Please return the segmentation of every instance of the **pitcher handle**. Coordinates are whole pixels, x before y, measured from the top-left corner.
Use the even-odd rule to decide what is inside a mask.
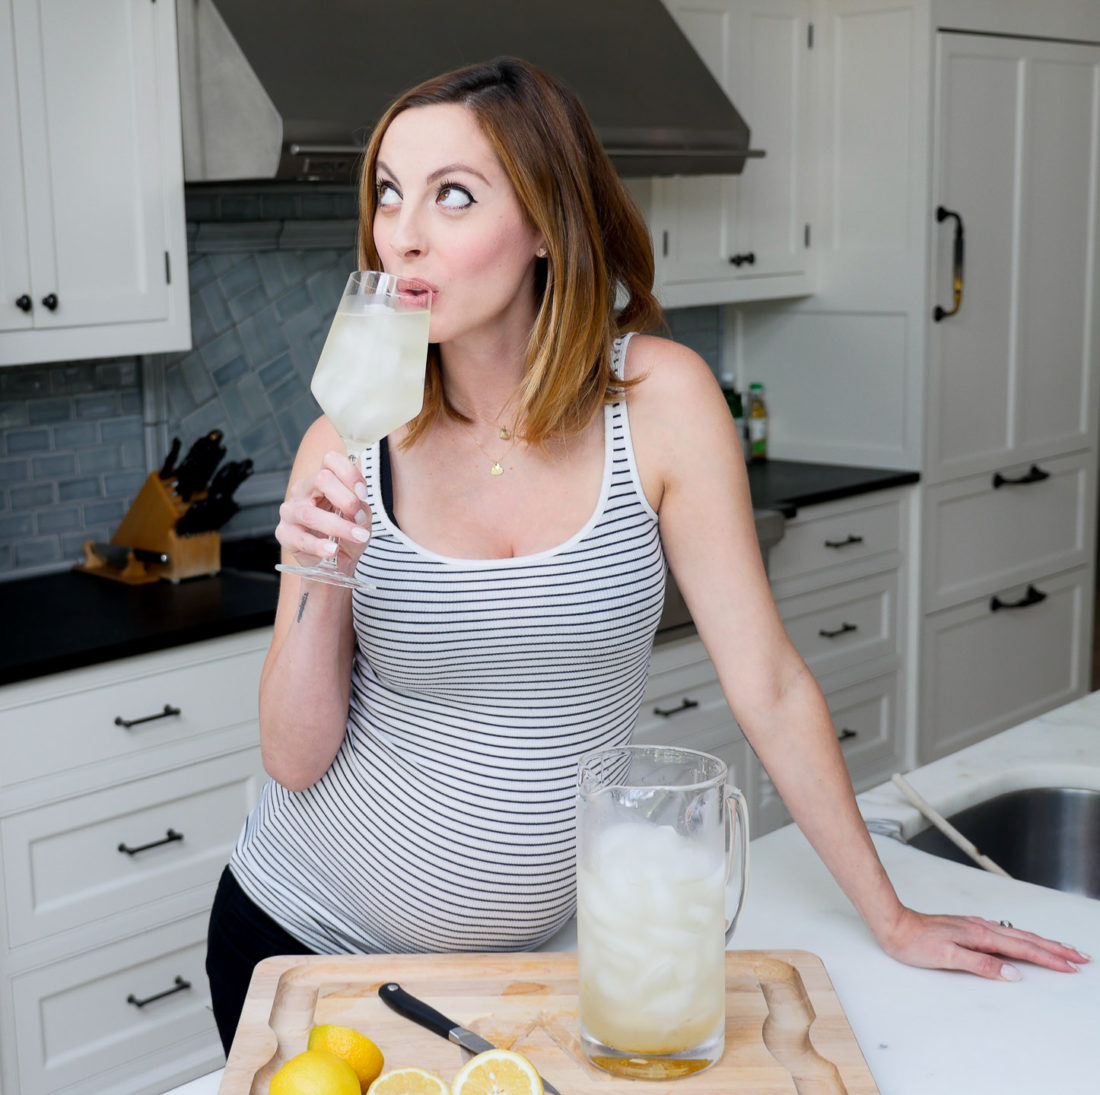
[[[749,881],[749,854],[747,806],[743,793],[738,788],[730,788],[727,793],[727,805],[729,813],[729,822],[736,840],[729,840],[729,854],[726,876],[727,886],[732,873],[735,850],[739,851],[739,894],[737,906],[725,929],[725,942],[729,943],[735,930],[743,909]]]

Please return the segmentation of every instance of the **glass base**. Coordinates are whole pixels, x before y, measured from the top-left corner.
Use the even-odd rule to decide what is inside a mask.
[[[612,1074],[633,1079],[666,1080],[681,1078],[700,1072],[714,1065],[721,1057],[724,1050],[724,1030],[720,1031],[708,1041],[680,1052],[663,1054],[630,1052],[610,1047],[591,1036],[582,1025],[581,1030],[582,1049],[588,1061],[598,1068]]]
[[[280,563],[275,566],[276,571],[292,573],[302,578],[344,588],[358,589],[367,591],[377,589],[374,585],[354,575],[346,575],[334,566],[327,566],[323,564],[316,564],[311,566],[293,565]]]

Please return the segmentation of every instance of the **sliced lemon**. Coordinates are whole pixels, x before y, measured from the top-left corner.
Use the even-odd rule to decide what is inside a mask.
[[[384,1066],[383,1053],[374,1042],[354,1029],[336,1024],[320,1024],[311,1029],[307,1043],[309,1049],[323,1050],[343,1059],[356,1071],[362,1093],[366,1092],[371,1083],[381,1074]]]
[[[369,1087],[367,1095],[450,1095],[447,1085],[438,1075],[417,1067],[404,1067],[391,1070],[382,1074]]]
[[[314,1049],[308,1049],[287,1061],[272,1077],[269,1090],[271,1095],[360,1095],[359,1081],[353,1068],[345,1061],[330,1053]]]
[[[492,1049],[476,1055],[461,1068],[453,1081],[451,1095],[542,1095],[543,1087],[539,1074],[529,1060],[515,1052],[499,1049]]]

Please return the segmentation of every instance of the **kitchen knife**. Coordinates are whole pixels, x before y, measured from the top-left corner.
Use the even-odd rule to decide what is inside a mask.
[[[378,995],[384,1002],[399,1014],[418,1023],[434,1033],[446,1038],[475,1054],[498,1048],[484,1038],[454,1022],[424,1002],[408,993],[395,983],[385,983],[378,990]],[[560,1095],[558,1089],[543,1077],[542,1081],[544,1089],[550,1095]]]
[[[180,451],[181,445],[180,437],[174,437],[171,446],[170,450],[165,459],[159,472],[159,479],[166,480],[172,477]]]
[[[91,550],[107,564],[120,570],[125,569],[129,562],[130,554],[139,562],[166,565],[171,561],[167,554],[146,549],[135,548],[103,542],[91,542]]]

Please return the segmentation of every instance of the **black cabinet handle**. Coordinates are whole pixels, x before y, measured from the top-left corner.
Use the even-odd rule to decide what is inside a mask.
[[[999,473],[993,474],[992,485],[995,490],[1006,485],[1024,485],[1044,481],[1052,474],[1042,469],[1037,464],[1032,464],[1028,472],[1018,478],[1008,478]]]
[[[669,709],[664,709],[657,707],[653,708],[654,713],[662,717],[669,718],[686,711],[699,706],[698,701],[685,697],[677,707]]]
[[[755,265],[756,257],[754,251],[742,254],[736,254],[729,257],[729,262],[736,267],[743,265]]]
[[[181,709],[166,703],[163,710],[157,713],[150,715],[128,720],[121,716],[117,716],[114,721],[115,725],[126,728],[171,716],[181,714]]]
[[[991,598],[990,610],[994,612],[1004,609],[1020,609],[1029,607],[1040,603],[1046,599],[1048,595],[1039,590],[1033,585],[1029,584],[1024,597],[1014,602],[1003,601],[995,595]]]
[[[838,628],[833,630],[819,629],[819,636],[832,639],[844,634],[858,630],[857,625],[845,622]]]
[[[839,541],[834,541],[828,540],[824,541],[824,546],[834,549],[840,549],[850,545],[863,543],[863,537],[858,535],[849,534],[845,540]]]
[[[128,1003],[138,1008],[142,1008],[148,1004],[179,992],[190,989],[192,985],[181,976],[177,975],[174,980],[173,987],[148,997],[140,999],[131,993],[126,998]]]
[[[124,842],[120,842],[117,849],[120,853],[124,853],[132,856],[150,849],[183,840],[183,834],[169,827],[164,838],[135,847],[129,847]]]
[[[934,308],[933,318],[936,323],[959,312],[963,298],[964,286],[964,258],[965,250],[963,221],[960,215],[940,205],[936,211],[936,219],[939,224],[949,217],[954,218],[955,222],[953,254],[953,308],[946,310],[938,305]]]
[[[57,295],[53,293],[51,293],[42,298],[42,303],[48,310],[53,311],[57,309],[59,301]]]
[[[858,732],[849,728],[843,728],[837,736],[838,741],[842,742],[854,738],[858,736]]]
[[[33,306],[31,298],[25,292],[14,301],[17,308],[26,313],[31,311]]]

